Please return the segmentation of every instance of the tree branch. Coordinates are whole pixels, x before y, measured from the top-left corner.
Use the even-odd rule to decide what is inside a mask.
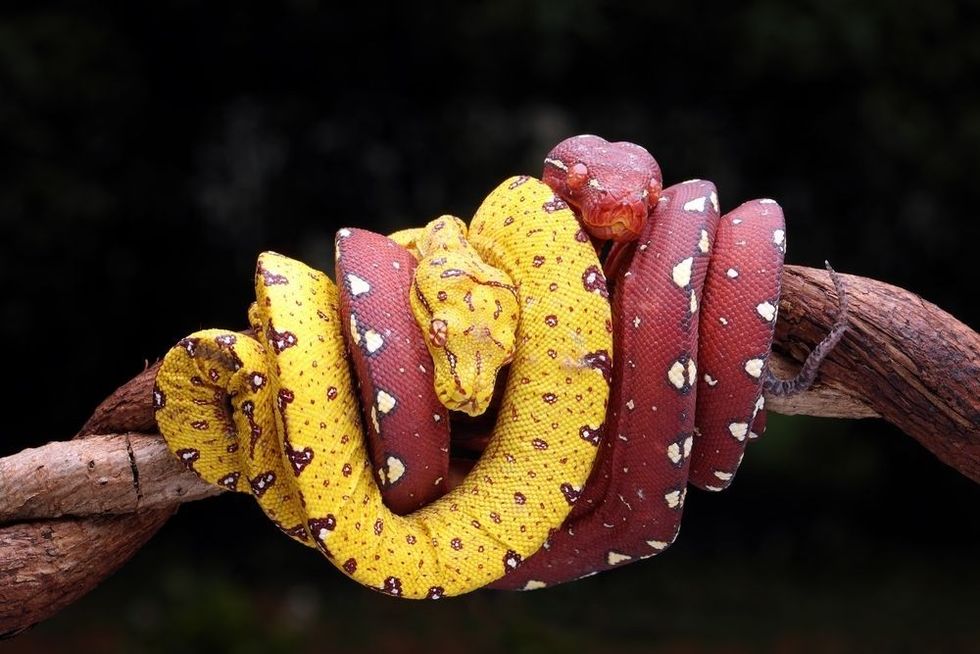
[[[150,401],[156,365],[129,382],[101,404],[74,441],[52,443],[0,459],[0,524],[11,523],[0,529],[0,633],[19,630],[48,617],[87,592],[127,560],[163,524],[179,504],[221,492],[201,481],[171,456],[157,433]],[[850,331],[821,367],[818,383],[807,392],[789,398],[767,397],[767,408],[779,413],[852,418],[882,417],[909,434],[948,465],[980,483],[980,335],[934,305],[900,288],[865,278],[844,275],[850,302]],[[791,377],[812,347],[826,334],[836,317],[837,304],[830,278],[823,270],[786,266],[772,364],[777,375]]]

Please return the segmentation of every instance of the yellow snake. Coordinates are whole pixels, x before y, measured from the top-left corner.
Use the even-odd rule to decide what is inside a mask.
[[[252,493],[266,513],[289,535],[320,550],[339,569],[360,583],[389,594],[411,598],[435,598],[465,593],[498,579],[536,551],[569,514],[572,495],[586,483],[597,449],[594,437],[606,415],[612,346],[611,317],[596,253],[572,212],[545,184],[530,177],[515,177],[504,182],[487,197],[470,223],[469,243],[487,264],[503,270],[513,282],[521,312],[512,363],[491,443],[464,482],[439,500],[407,516],[396,516],[383,505],[362,435],[360,411],[349,369],[337,304],[339,291],[326,275],[279,254],[261,254],[256,273],[256,301],[249,312],[252,335],[206,329],[184,339],[166,355],[153,392],[159,427],[174,453],[205,480],[233,490]],[[374,409],[382,413],[394,409],[392,397],[378,397]]]

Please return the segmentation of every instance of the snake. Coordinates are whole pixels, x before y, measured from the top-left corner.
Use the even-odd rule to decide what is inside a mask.
[[[599,448],[590,435],[601,430],[608,403],[612,344],[610,307],[599,259],[573,212],[547,185],[527,176],[508,179],[487,196],[469,225],[468,242],[487,264],[507,273],[520,309],[507,383],[489,447],[461,484],[433,502],[404,516],[385,506],[364,437],[360,405],[350,373],[344,331],[368,345],[368,330],[385,339],[384,315],[360,316],[343,324],[337,287],[326,274],[277,253],[260,254],[255,281],[256,301],[249,310],[250,333],[205,329],[186,337],[167,353],[156,377],[153,397],[158,427],[176,456],[205,480],[228,489],[251,493],[269,518],[294,539],[314,547],[346,575],[379,592],[406,598],[439,598],[464,593],[499,579],[537,551],[571,510],[567,489],[583,487]],[[376,275],[341,280],[353,295],[386,294],[383,280],[396,267],[383,250],[375,253]],[[410,397],[376,388],[368,409],[382,424],[412,402]],[[479,271],[444,268],[446,277],[478,275]],[[403,468],[389,464],[384,478],[398,481]],[[344,241],[354,233],[338,231],[342,261]]]
[[[387,237],[354,228],[337,234],[336,281],[283,256],[267,253],[259,257],[249,335],[207,329],[184,339],[166,355],[154,391],[157,420],[171,450],[206,481],[251,494],[282,531],[319,550],[348,576],[376,590],[398,596],[439,598],[483,587],[533,591],[660,554],[677,539],[688,485],[717,492],[731,484],[747,445],[765,431],[764,394],[793,394],[806,388],[846,328],[846,296],[838,277],[833,276],[842,309],[831,333],[813,350],[796,379],[778,380],[768,368],[786,246],[784,212],[772,199],[751,200],[722,215],[715,185],[694,179],[663,189],[661,167],[642,146],[583,135],[563,140],[546,155],[541,180],[519,175],[498,186],[477,210],[469,227],[450,215]],[[464,480],[451,482],[449,425],[458,411],[476,415],[496,397],[500,404],[486,450]],[[494,394],[494,377],[507,366],[506,387]],[[347,369],[356,370],[358,391]]]

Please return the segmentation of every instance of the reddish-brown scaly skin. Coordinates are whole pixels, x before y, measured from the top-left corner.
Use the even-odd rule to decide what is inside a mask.
[[[785,239],[782,211],[772,199],[747,202],[719,220],[718,194],[710,182],[693,180],[666,189],[638,243],[618,242],[605,263],[613,293],[615,368],[603,444],[592,475],[567,521],[545,548],[495,585],[499,589],[532,589],[555,584],[659,554],[677,537],[688,482],[705,489],[719,490],[730,484],[748,439],[765,428],[765,415],[760,398],[774,328]],[[622,176],[599,179],[600,187],[615,190]],[[583,222],[596,239],[606,232],[593,230],[583,216]],[[545,175],[555,166],[546,160]]]
[[[785,225],[781,208],[773,200],[753,200],[743,204],[724,216],[719,226],[705,289],[700,328],[702,342],[696,423],[698,430],[691,462],[690,483],[705,490],[721,490],[729,485],[741,460],[747,441],[763,430],[765,424],[762,389],[775,326],[785,245]]]
[[[548,545],[492,586],[507,589],[531,589],[560,583],[652,556],[665,550],[677,537],[688,483],[714,491],[728,486],[740,461],[746,441],[765,429],[765,413],[760,401],[774,325],[785,240],[781,209],[772,200],[749,201],[720,219],[717,191],[710,181],[690,180],[661,192],[661,169],[646,150],[630,143],[610,143],[596,136],[579,136],[562,141],[545,159],[543,180],[577,212],[593,239],[618,241],[604,264],[613,292],[615,363],[607,422],[592,475],[584,488],[569,488],[566,498],[575,505],[565,524],[550,537]],[[365,389],[365,406],[371,406],[375,381],[405,361],[372,359],[361,351],[358,366]],[[375,269],[392,258],[369,245],[366,238],[343,238],[345,246],[366,247],[361,254],[342,252],[341,262],[372,262]],[[387,303],[405,301],[401,311],[386,303],[382,323],[400,314],[410,330],[418,331],[407,307],[407,294],[392,285],[385,293]],[[418,464],[423,453],[404,451],[407,471],[419,472],[418,489],[431,485],[437,474]],[[432,394],[430,379],[394,386],[405,395],[423,387]],[[359,317],[362,311],[356,302],[338,264],[338,280]],[[414,259],[403,253],[404,287],[409,287]],[[360,372],[366,361],[389,367]],[[432,499],[444,489],[428,487]],[[417,507],[415,494],[407,506]]]
[[[573,208],[593,236],[603,240],[634,240],[641,234],[649,213],[656,204],[662,189],[662,176],[658,164],[646,149],[629,142],[611,142],[594,135],[580,135],[564,140],[552,149],[546,157],[542,180]]]
[[[409,297],[416,261],[406,249],[385,237],[367,230],[351,229],[337,241],[336,277],[341,296],[341,313],[349,352],[357,372],[375,477],[386,505],[395,513],[408,514],[445,494],[449,457],[449,413],[437,398],[433,382],[433,368],[419,328],[409,305]],[[395,399],[394,410],[379,413],[376,409],[380,391]]]
[[[709,198],[716,191],[710,182],[693,181],[666,188],[635,248],[628,266],[617,281],[613,299],[615,361],[609,410],[602,445],[590,478],[565,524],[550,540],[548,546],[493,586],[515,590],[555,584],[652,556],[666,549],[676,538],[682,513],[693,437],[697,382],[694,363],[698,355],[698,308],[691,301],[699,304],[710,257],[710,243],[719,220],[716,208],[706,201],[698,212],[685,209],[692,200]]]

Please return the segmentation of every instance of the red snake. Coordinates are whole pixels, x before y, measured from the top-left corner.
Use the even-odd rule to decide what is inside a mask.
[[[782,208],[772,199],[752,200],[721,216],[716,188],[710,181],[691,180],[663,189],[658,162],[641,146],[584,135],[562,141],[546,156],[542,179],[576,213],[600,250],[606,238],[616,241],[603,262],[612,296],[614,349],[610,403],[603,430],[583,435],[601,447],[586,487],[563,489],[573,511],[542,549],[492,585],[497,588],[534,590],[662,553],[677,537],[688,483],[705,490],[720,491],[732,482],[747,443],[765,431],[764,393],[789,394],[806,388],[846,328],[846,297],[839,278],[832,272],[842,309],[833,330],[811,354],[798,377],[784,382],[773,377],[767,366],[777,314],[786,237]],[[385,324],[384,352],[371,349],[377,337],[352,322],[348,345],[360,380],[363,407],[377,407],[379,389],[398,389],[400,412],[386,417],[382,434],[376,415],[366,415],[375,474],[386,504],[397,513],[409,513],[444,494],[449,476],[449,417],[433,391],[431,363],[408,305],[416,259],[390,239],[361,230],[344,230],[338,241],[337,281],[340,286],[345,325],[354,312],[368,324]],[[361,283],[384,286],[385,294],[358,294]],[[592,271],[598,293],[603,271]]]

